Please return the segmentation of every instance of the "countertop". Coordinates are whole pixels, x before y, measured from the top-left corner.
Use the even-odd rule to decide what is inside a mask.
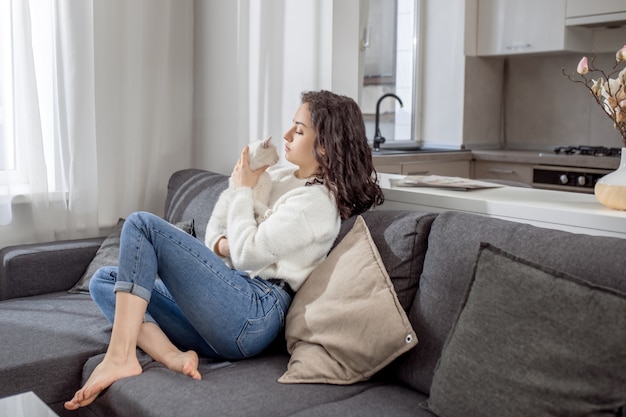
[[[473,150],[471,153],[474,159],[478,161],[506,162],[527,164],[546,165],[574,166],[583,168],[616,169],[619,167],[620,157],[604,157],[573,155],[562,155],[547,151],[529,151],[507,150]]]
[[[612,210],[601,205],[592,194],[587,194],[507,186],[496,188],[465,191],[456,191],[437,188],[413,187],[393,187],[388,179],[401,179],[403,175],[379,173],[380,183],[385,196],[385,203],[379,208],[393,210],[414,210],[430,212],[440,212],[454,210],[495,217],[542,227],[578,233],[626,238],[626,211]]]
[[[469,161],[473,159],[472,152],[468,150],[460,150],[458,151],[432,152],[424,152],[382,155],[372,152],[373,159],[382,163],[390,164],[416,162],[439,162],[462,161]]]
[[[571,155],[560,155],[547,151],[496,150],[460,150],[458,151],[413,153],[386,155],[372,155],[375,161],[389,164],[415,162],[442,162],[470,160],[483,161],[516,163],[538,165],[549,165],[572,166],[583,168],[587,168],[608,169],[613,170],[619,167],[620,157],[602,157]]]

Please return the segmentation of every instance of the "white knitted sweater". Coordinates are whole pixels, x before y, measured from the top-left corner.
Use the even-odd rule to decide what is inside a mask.
[[[294,291],[298,290],[312,271],[326,256],[339,232],[341,221],[334,198],[324,185],[304,185],[306,181],[295,177],[295,167],[277,167],[268,169],[272,179],[273,187],[269,206],[273,213],[259,225],[254,218],[252,190],[246,186],[234,190],[229,194],[230,203],[228,214],[228,239],[233,267],[239,270],[247,271],[252,277],[258,276],[265,279],[284,279]],[[205,242],[209,248],[213,248],[222,235],[213,232],[207,228]]]

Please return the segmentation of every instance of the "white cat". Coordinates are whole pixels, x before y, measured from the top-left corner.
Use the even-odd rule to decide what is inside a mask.
[[[250,167],[253,171],[265,166],[273,166],[278,162],[279,158],[278,152],[275,146],[272,142],[272,138],[270,135],[267,139],[255,141],[249,144],[248,158]],[[252,189],[253,193],[255,217],[258,223],[262,222],[272,213],[268,206],[272,187],[272,182],[269,173],[265,172],[259,178],[256,185]],[[229,186],[232,187],[232,179],[229,179]]]
[[[265,166],[271,166],[277,164],[279,157],[276,147],[271,141],[271,136],[266,139],[254,141],[249,144],[248,158],[250,169],[255,170]],[[206,237],[217,234],[227,235],[227,221],[230,201],[229,194],[233,189],[232,177],[229,180],[229,187],[223,191],[214,208],[208,223],[207,228]],[[258,224],[264,221],[271,214],[271,210],[268,206],[272,185],[270,174],[265,171],[259,178],[256,185],[252,189],[254,201],[254,208],[255,218]],[[212,243],[206,242],[207,246]]]

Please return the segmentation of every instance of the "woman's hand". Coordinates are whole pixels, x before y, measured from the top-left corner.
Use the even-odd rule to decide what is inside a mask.
[[[221,237],[223,238],[220,238],[215,246],[214,251],[218,256],[226,258],[230,257],[230,250],[228,240],[226,237]]]
[[[242,151],[241,156],[234,168],[231,176],[234,188],[247,187],[251,188],[255,186],[260,176],[264,173],[268,166],[262,167],[254,171],[250,169],[249,164],[248,155],[249,147],[246,145]]]

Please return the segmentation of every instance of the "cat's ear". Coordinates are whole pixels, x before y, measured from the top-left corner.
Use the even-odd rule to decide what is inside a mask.
[[[263,143],[263,148],[266,149],[270,146],[271,142],[272,136],[270,136],[264,140]]]

